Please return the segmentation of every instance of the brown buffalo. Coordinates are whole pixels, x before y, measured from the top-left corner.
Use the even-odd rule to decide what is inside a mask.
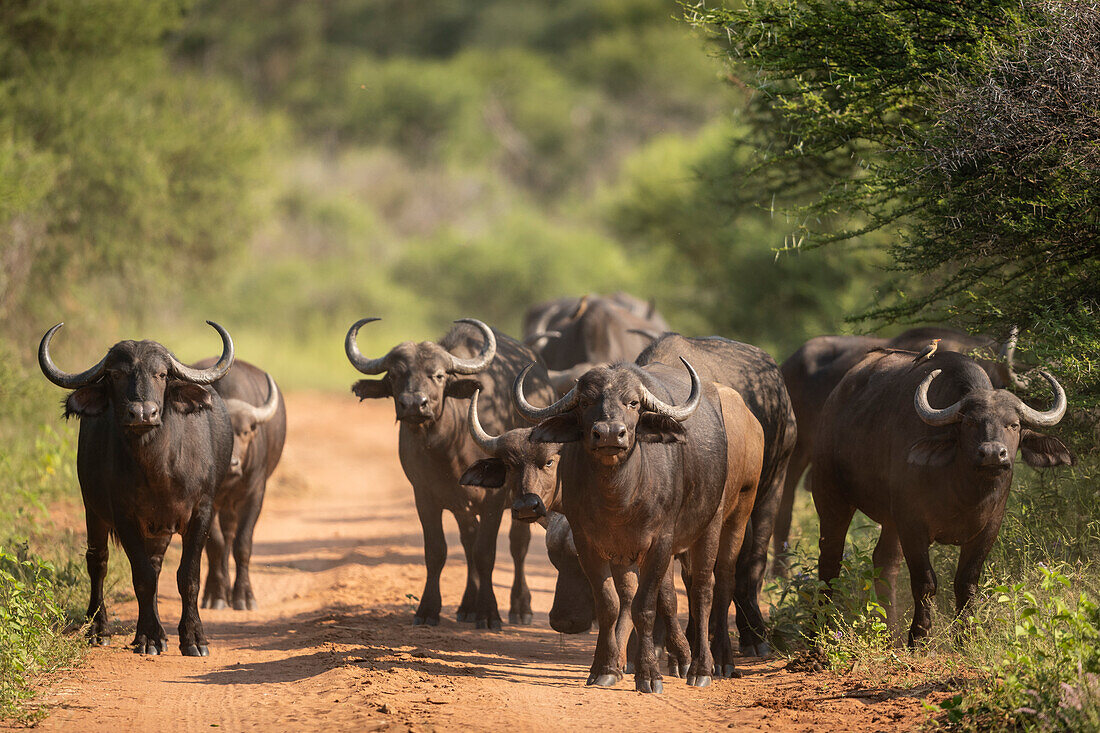
[[[381,379],[357,381],[352,389],[359,398],[392,398],[399,423],[399,458],[412,487],[424,536],[427,579],[413,623],[438,625],[441,602],[439,579],[448,552],[442,527],[442,512],[447,509],[456,517],[467,562],[467,584],[458,612],[458,620],[476,622],[478,628],[501,629],[501,622],[492,585],[497,535],[507,499],[505,492],[458,484],[464,469],[485,455],[467,431],[468,398],[479,388],[484,398],[484,420],[489,428],[500,433],[519,426],[522,421],[510,405],[507,389],[522,366],[536,358],[527,347],[473,319],[461,319],[439,342],[401,343],[379,358],[368,359],[361,354],[355,340],[361,325],[378,319],[367,318],[351,326],[344,343],[351,364],[365,374],[386,374]],[[511,596],[510,623],[530,624],[533,615],[524,573],[524,563],[530,539],[530,525],[514,522],[510,532],[511,553],[516,567]],[[553,397],[543,371],[537,388],[545,400]]]
[[[514,399],[526,418],[541,420],[529,439],[562,445],[559,467],[564,513],[569,520],[580,561],[595,596],[600,633],[587,684],[613,686],[622,676],[620,647],[626,642],[624,617],[629,611],[640,642],[635,660],[635,688],[643,692],[663,691],[652,638],[659,593],[674,553],[687,552],[691,574],[689,601],[694,627],[687,683],[699,687],[709,684],[717,662],[709,639],[711,603],[728,606],[740,540],[736,527],[740,494],[755,490],[763,448],[762,429],[738,395],[731,414],[736,413],[734,424],[725,425],[721,400],[714,384],[703,384],[688,362],[683,361],[691,380],[665,364],[599,366],[582,376],[572,391],[548,408],[535,408],[525,399],[522,372],[515,382]],[[720,652],[719,673],[732,672],[724,663],[732,658],[728,634],[718,634],[714,641]],[[681,406],[670,404],[672,393],[690,392]]]
[[[257,604],[251,584],[249,569],[255,525],[261,511],[268,479],[279,463],[286,436],[286,410],[279,390],[271,375],[245,361],[237,360],[229,373],[211,385],[222,397],[228,410],[234,433],[233,453],[229,468],[215,496],[215,513],[217,521],[212,522],[206,545],[208,571],[201,606],[219,609],[230,605],[237,610],[254,610]],[[236,571],[235,581],[229,585],[229,550],[233,553]],[[197,369],[212,366],[212,359],[196,363]]]
[[[1013,372],[1013,359],[1016,343],[1016,330],[1000,347],[989,337],[971,335],[953,329],[937,327],[920,327],[907,330],[893,339],[885,339],[869,336],[821,336],[810,339],[780,366],[790,397],[798,425],[798,437],[787,472],[773,537],[774,559],[773,572],[781,576],[786,574],[788,545],[796,489],[810,461],[821,412],[828,396],[844,375],[873,349],[880,348],[919,352],[936,340],[940,351],[951,351],[971,355],[987,372],[994,387],[1001,388],[1022,384],[1024,380]]]
[[[1034,410],[1008,391],[994,388],[988,374],[976,361],[958,353],[940,352],[927,359],[912,353],[878,349],[852,368],[830,395],[821,414],[812,459],[813,498],[821,523],[819,574],[826,583],[838,576],[847,529],[856,508],[883,526],[873,557],[880,574],[880,587],[892,622],[897,571],[903,554],[910,572],[915,609],[908,640],[911,646],[928,636],[931,624],[931,599],[938,585],[928,555],[932,542],[961,546],[954,586],[957,612],[961,613],[972,599],[986,557],[999,531],[1012,479],[1016,451],[1032,466],[1045,467],[1072,463],[1072,456],[1060,441],[1029,429],[1034,426],[1054,426],[1063,416],[1067,403],[1064,391],[1053,377],[1041,371],[1057,396],[1054,406],[1046,412]]]

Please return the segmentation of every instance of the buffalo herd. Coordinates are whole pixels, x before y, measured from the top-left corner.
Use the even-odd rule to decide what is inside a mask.
[[[1056,425],[1066,412],[1067,397],[1053,375],[1037,371],[1055,395],[1053,407],[1039,411],[1008,390],[1028,383],[1014,371],[1015,329],[1002,343],[944,328],[914,328],[892,339],[825,335],[809,340],[781,365],[758,347],[719,337],[689,338],[672,332],[652,303],[619,293],[552,300],[529,308],[521,341],[474,319],[461,319],[437,342],[400,342],[378,357],[363,356],[357,338],[368,317],[351,325],[344,342],[347,359],[365,378],[351,385],[359,399],[391,399],[399,426],[399,460],[410,483],[423,534],[426,580],[412,623],[437,626],[442,608],[440,576],[448,552],[441,517],[448,510],[458,524],[468,575],[457,618],[491,631],[503,627],[492,583],[498,532],[505,509],[511,510],[510,548],[515,571],[509,602],[509,624],[532,624],[533,614],[524,568],[533,521],[545,526],[547,552],[558,573],[549,624],[565,634],[599,628],[587,684],[609,688],[632,671],[638,692],[662,692],[657,646],[667,651],[667,672],[698,688],[738,674],[727,620],[733,603],[741,655],[770,654],[759,598],[771,552],[773,573],[784,575],[794,492],[804,473],[820,520],[819,575],[824,582],[838,577],[848,526],[857,508],[882,526],[873,559],[889,619],[895,618],[895,584],[902,557],[909,570],[915,609],[908,644],[916,645],[929,635],[936,578],[928,557],[932,542],[961,547],[954,587],[959,614],[972,602],[979,576],[1003,518],[1017,451],[1033,468],[1071,464],[1074,457],[1061,442],[1034,429]],[[80,417],[77,471],[88,522],[89,640],[102,645],[110,640],[103,595],[111,536],[129,557],[139,610],[133,647],[138,654],[163,654],[168,642],[157,612],[157,584],[165,550],[176,532],[184,539],[177,581],[183,605],[178,640],[183,655],[206,656],[209,648],[198,612],[202,549],[209,560],[201,607],[251,610],[257,606],[249,575],[252,539],[268,480],[279,461],[286,435],[286,409],[276,381],[262,369],[237,359],[229,332],[211,321],[222,340],[222,356],[187,366],[156,341],[120,341],[91,369],[71,375],[54,365],[48,349],[61,323],[44,334],[38,356],[44,376],[67,391],[64,415]],[[679,623],[674,575],[677,560],[689,603],[686,629]]]

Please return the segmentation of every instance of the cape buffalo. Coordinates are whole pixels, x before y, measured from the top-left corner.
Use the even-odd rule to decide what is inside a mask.
[[[595,296],[585,296],[578,300],[574,310],[564,313],[553,311],[555,317],[547,319],[545,313],[533,333],[526,335],[526,342],[531,344],[551,372],[568,370],[581,364],[592,365],[621,361],[632,362],[655,338],[668,329],[667,323],[657,314],[641,315],[614,299]],[[557,379],[571,387],[571,378],[580,374],[570,374]]]
[[[361,355],[355,340],[361,326],[378,318],[365,318],[352,325],[347,335],[344,348],[351,363],[364,374],[386,374],[382,379],[357,381],[351,389],[360,399],[392,397],[399,425],[399,453],[401,464],[413,488],[415,501],[424,536],[427,579],[413,623],[438,625],[441,602],[439,578],[448,552],[442,527],[442,510],[447,509],[455,515],[467,561],[467,586],[457,613],[459,621],[476,621],[477,628],[500,629],[501,622],[491,580],[495,559],[497,533],[508,496],[503,492],[458,484],[464,469],[485,454],[467,432],[468,398],[480,387],[485,400],[485,422],[493,431],[504,432],[522,422],[509,403],[508,388],[521,366],[536,358],[527,347],[473,319],[461,319],[440,342],[400,343],[382,357],[370,359]],[[530,526],[513,522],[509,536],[515,571],[509,618],[511,623],[530,624],[532,617],[529,592],[524,575],[524,562],[530,538]],[[538,388],[544,399],[553,399],[543,371]]]
[[[553,601],[549,614],[550,626],[558,632],[572,634],[587,632],[595,619],[595,608],[592,590],[580,565],[570,526],[562,513],[560,485],[556,471],[562,445],[530,440],[534,428],[515,428],[496,438],[485,432],[478,415],[478,392],[470,401],[468,424],[471,435],[489,457],[476,462],[468,468],[460,479],[460,484],[504,490],[512,500],[512,522],[540,522],[546,530],[545,542],[549,559],[558,571]],[[658,602],[660,615],[664,623],[658,630],[663,631],[669,653],[669,672],[675,676],[685,676],[691,658],[686,639],[676,617],[677,603],[670,570],[667,580],[667,588],[663,586]],[[630,655],[625,644],[621,649],[621,664],[629,669]],[[624,636],[631,630],[629,626],[618,635]]]
[[[529,439],[563,445],[558,469],[562,485],[562,506],[571,526],[580,561],[595,596],[600,631],[588,684],[612,686],[621,678],[620,651],[628,625],[621,618],[630,612],[639,642],[635,665],[635,688],[643,692],[662,692],[653,641],[657,602],[673,553],[687,552],[691,576],[688,599],[696,633],[691,638],[692,663],[687,671],[687,684],[701,687],[709,684],[715,663],[709,638],[711,605],[715,597],[727,604],[739,540],[733,524],[740,493],[755,490],[763,448],[762,430],[738,395],[735,424],[725,425],[721,400],[714,384],[704,384],[689,363],[681,358],[691,380],[665,364],[617,364],[588,371],[568,394],[546,409],[528,404],[523,389],[524,372],[515,380],[513,397],[519,410],[530,420],[541,420]],[[679,407],[670,403],[672,392],[691,391]],[[729,646],[727,633],[714,640]]]
[[[201,607],[224,608],[230,603],[235,610],[253,610],[257,605],[250,581],[249,568],[254,528],[262,507],[267,481],[280,460],[286,436],[286,411],[280,392],[271,375],[243,360],[237,360],[229,373],[211,385],[222,397],[229,413],[234,432],[233,453],[229,468],[215,496],[215,512],[218,521],[211,524],[206,550],[209,567]],[[229,580],[229,548],[231,548],[236,567],[236,577],[231,590]],[[197,368],[210,367],[212,359],[197,362]]]
[[[773,573],[782,576],[786,574],[789,536],[796,488],[809,463],[821,411],[830,393],[847,372],[875,348],[919,351],[935,341],[940,351],[949,351],[978,356],[977,361],[988,373],[995,388],[1024,384],[1024,380],[1013,372],[1013,356],[1016,344],[1016,329],[1012,331],[1008,340],[998,347],[992,339],[941,327],[918,327],[906,331],[890,340],[868,336],[821,336],[810,339],[779,366],[791,399],[798,425],[798,437],[790,462],[776,519],[773,540],[774,556]]]
[[[767,553],[789,460],[797,439],[796,418],[778,366],[768,354],[754,346],[718,337],[689,338],[676,334],[665,334],[638,357],[637,363],[641,365],[657,362],[672,363],[678,358],[688,358],[704,380],[732,388],[740,394],[764,430],[764,458],[754,506],[746,534],[744,550],[738,558],[736,590],[737,620],[741,651],[747,655],[765,656],[771,652],[766,639],[766,627],[759,605],[759,597],[767,564]]]
[[[166,651],[167,638],[157,612],[157,586],[164,553],[174,533],[183,537],[183,553],[176,581],[183,602],[178,630],[181,653],[190,657],[210,654],[197,607],[202,548],[210,525],[215,492],[229,467],[233,448],[233,431],[224,402],[210,384],[228,373],[234,358],[232,339],[220,325],[207,321],[220,335],[224,346],[221,358],[207,370],[182,365],[163,345],[152,341],[122,341],[113,346],[99,363],[82,373],[68,374],[54,366],[48,348],[61,323],[46,332],[39,347],[39,364],[45,376],[54,384],[73,391],[65,401],[65,416],[80,417],[77,468],[86,514],[88,537],[87,561],[91,589],[87,615],[91,622],[89,634],[94,643],[106,644],[109,637],[102,590],[108,561],[108,536],[115,535],[129,558],[139,613],[133,644],[136,652],[155,655]]]
[[[1001,526],[1018,448],[1029,466],[1040,467],[1069,464],[1074,459],[1064,445],[1054,438],[1032,431],[1029,426],[1053,426],[1063,417],[1067,403],[1064,391],[1052,375],[1040,372],[1056,393],[1055,405],[1045,413],[1034,410],[1008,391],[994,388],[988,375],[976,361],[958,353],[940,352],[931,358],[917,358],[914,352],[874,351],[849,371],[829,397],[820,416],[811,469],[814,502],[821,520],[819,575],[826,583],[838,576],[847,529],[856,508],[883,526],[873,557],[890,620],[894,612],[895,582],[902,554],[910,571],[915,610],[908,638],[911,646],[930,634],[931,602],[937,582],[927,553],[932,542],[961,546],[954,586],[957,613],[961,613],[975,593],[982,566]]]

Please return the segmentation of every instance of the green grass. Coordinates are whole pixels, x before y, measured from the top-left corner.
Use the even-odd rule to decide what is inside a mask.
[[[933,615],[933,635],[925,647],[911,652],[903,646],[912,611],[908,574],[904,564],[898,579],[899,626],[889,631],[873,590],[875,576],[870,555],[878,536],[877,526],[858,513],[853,525],[840,577],[834,582],[832,602],[825,601],[817,576],[816,521],[810,497],[802,491],[797,500],[792,535],[791,575],[767,586],[773,639],[777,647],[793,655],[814,647],[834,671],[871,677],[880,685],[944,689],[944,679],[956,693],[937,705],[928,705],[932,725],[960,730],[1100,730],[1100,568],[1093,561],[1100,549],[1100,504],[1095,497],[1100,459],[1087,454],[1076,467],[1052,472],[1018,468],[1001,533],[989,557],[972,614],[962,622],[954,619],[953,579],[958,548],[933,545],[932,562],[940,581]]]

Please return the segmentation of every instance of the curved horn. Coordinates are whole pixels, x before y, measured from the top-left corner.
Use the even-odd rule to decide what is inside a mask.
[[[630,333],[636,334],[648,338],[651,342],[655,342],[663,335],[656,331],[640,328],[631,328],[626,330]]]
[[[478,418],[478,400],[480,393],[480,389],[476,389],[471,399],[468,411],[468,425],[470,433],[476,442],[480,447],[491,455],[495,455],[500,446],[502,437],[494,437],[485,432]]]
[[[523,390],[523,383],[527,375],[535,364],[531,363],[524,368],[516,378],[513,384],[513,400],[518,412],[526,419],[531,422],[538,422],[546,418],[561,414],[575,407],[579,397],[576,386],[560,399],[547,407],[543,408],[534,407],[526,400]]]
[[[207,324],[217,330],[222,339],[223,347],[222,354],[217,363],[206,369],[196,369],[179,362],[174,355],[169,354],[169,371],[178,378],[195,384],[208,385],[221,378],[227,374],[233,363],[234,357],[234,346],[230,335],[223,327],[216,323],[208,320]]]
[[[345,339],[345,352],[351,364],[360,372],[369,375],[375,375],[387,371],[384,361],[386,357],[369,359],[363,356],[357,345],[357,335],[360,328],[367,323],[382,320],[377,317],[367,317],[359,320],[350,327]]]
[[[279,393],[275,382],[269,373],[265,373],[269,392],[268,397],[262,405],[252,407],[251,414],[251,419],[254,424],[262,424],[267,422],[275,415],[279,402]]]
[[[533,349],[537,347],[540,342],[547,339],[556,338],[560,338],[563,334],[559,331],[537,331],[524,339],[524,344]]]
[[[102,375],[106,360],[106,355],[94,366],[84,372],[72,374],[61,371],[53,362],[49,353],[49,345],[55,333],[63,326],[63,322],[57,324],[47,331],[40,342],[38,357],[40,367],[46,378],[56,385],[68,389],[76,389],[92,383]]]
[[[1017,410],[1022,420],[1030,425],[1049,427],[1057,424],[1065,414],[1068,404],[1065,391],[1054,377],[1043,369],[1038,373],[1048,381],[1056,395],[1055,405],[1047,412],[1040,412],[1026,405],[1020,399]]]
[[[587,293],[581,297],[577,306],[569,319],[571,321],[575,321],[581,318],[589,307],[589,295]]]
[[[701,402],[701,382],[696,372],[688,361],[682,357],[679,358],[689,372],[691,380],[691,391],[686,401],[678,406],[670,405],[655,397],[643,384],[641,388],[642,392],[642,405],[645,410],[669,417],[681,423],[692,415]]]
[[[483,332],[485,341],[481,353],[473,359],[464,359],[451,355],[452,362],[451,371],[457,374],[474,374],[483,371],[494,359],[496,352],[496,340],[491,328],[479,320],[470,318],[463,318],[455,321],[455,323],[466,323],[474,326]]]
[[[914,405],[919,417],[926,423],[933,426],[942,426],[959,421],[961,417],[960,411],[962,403],[961,399],[948,407],[941,409],[932,408],[928,402],[928,390],[933,380],[940,374],[942,370],[936,369],[927,375],[917,388],[914,399]]]

